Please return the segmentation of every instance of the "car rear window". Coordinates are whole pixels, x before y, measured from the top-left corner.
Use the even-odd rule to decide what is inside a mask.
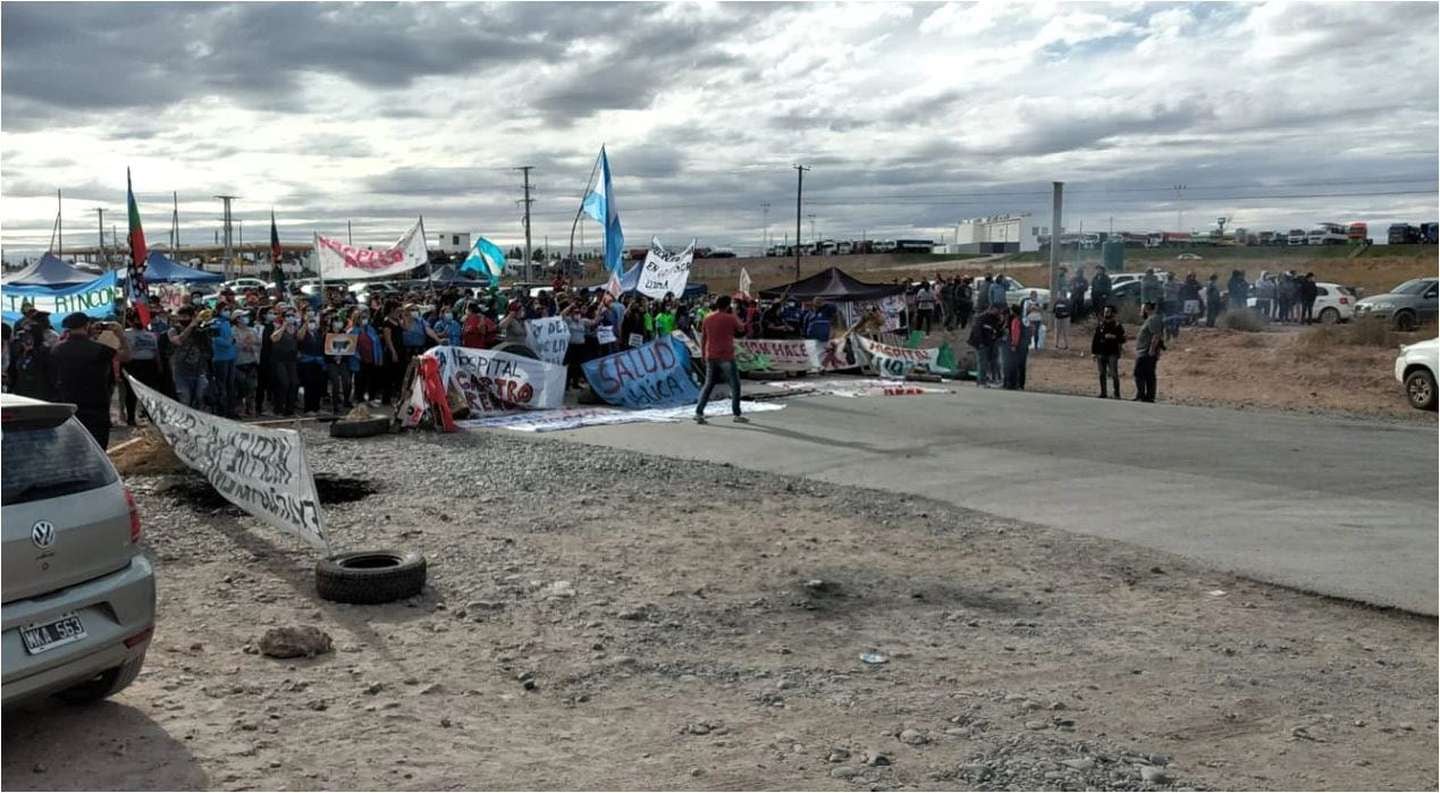
[[[111,484],[119,478],[115,471],[85,428],[72,418],[56,426],[35,428],[6,428],[0,435],[0,454],[6,462],[0,469],[0,504],[6,506],[85,492]]]

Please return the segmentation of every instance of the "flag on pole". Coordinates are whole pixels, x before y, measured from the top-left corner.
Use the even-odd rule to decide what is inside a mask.
[[[283,296],[285,291],[284,274],[281,265],[282,250],[280,243],[273,208],[271,218],[270,243],[275,288],[278,294]]]
[[[491,287],[497,287],[507,264],[506,258],[502,249],[484,237],[478,237],[469,254],[459,268],[462,273],[471,272],[487,276]]]
[[[144,274],[148,253],[137,204],[133,193],[130,172],[127,167],[128,239],[131,257],[127,271],[126,288],[128,302],[134,307],[143,326],[149,327],[150,319],[147,286],[144,279]]]
[[[592,186],[582,201],[582,205],[584,212],[601,224],[604,230],[605,254],[604,259],[606,269],[618,275],[621,269],[624,239],[614,195],[612,176],[605,148],[603,146],[599,156],[600,192]]]

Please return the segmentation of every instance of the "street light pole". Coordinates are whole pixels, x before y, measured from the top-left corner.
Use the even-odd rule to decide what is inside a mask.
[[[793,166],[797,171],[796,219],[796,244],[794,248],[795,254],[795,278],[798,282],[800,277],[801,251],[800,239],[801,235],[802,204],[803,186],[803,176],[804,172],[812,169],[798,164]]]

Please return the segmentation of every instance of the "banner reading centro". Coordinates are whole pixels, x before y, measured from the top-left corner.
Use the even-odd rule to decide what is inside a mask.
[[[428,254],[421,224],[418,220],[392,247],[377,251],[356,247],[316,234],[314,246],[321,277],[325,279],[343,279],[348,280],[374,278],[400,275],[428,264]]]
[[[582,364],[583,371],[594,392],[608,403],[629,408],[651,408],[679,406],[698,403],[699,389],[690,374],[690,354],[684,345],[669,337],[663,337],[650,343]]]
[[[148,415],[182,462],[205,476],[218,493],[237,506],[268,524],[296,535],[314,547],[329,550],[318,496],[298,431],[263,428],[210,415],[181,405],[126,375],[129,382]]]
[[[23,317],[20,311],[23,304],[29,302],[38,311],[48,312],[53,326],[58,329],[62,320],[70,313],[81,312],[95,318],[104,318],[114,313],[114,302],[120,295],[116,285],[117,273],[112,271],[92,281],[64,289],[57,290],[41,286],[6,286],[0,289],[0,299],[3,303],[3,320],[13,326]]]
[[[557,409],[563,405],[567,371],[565,366],[492,350],[449,346],[440,346],[427,351],[424,355],[439,361],[439,378],[448,390],[456,389],[463,395],[472,414],[489,413],[517,408],[537,410]]]

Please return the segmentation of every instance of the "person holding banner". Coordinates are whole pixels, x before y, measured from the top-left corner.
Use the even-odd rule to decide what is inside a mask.
[[[702,349],[706,365],[706,378],[696,407],[695,420],[697,424],[706,424],[704,410],[718,379],[725,376],[730,387],[733,422],[748,423],[748,419],[741,414],[740,399],[741,395],[739,372],[735,364],[734,341],[736,337],[746,335],[747,327],[732,313],[731,298],[727,295],[721,295],[716,299],[714,312],[706,317],[701,327]]]

